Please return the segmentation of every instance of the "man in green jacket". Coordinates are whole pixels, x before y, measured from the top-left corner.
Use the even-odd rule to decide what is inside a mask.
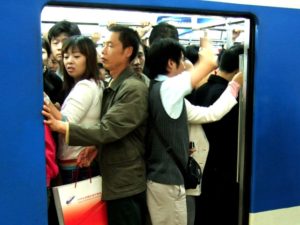
[[[103,182],[102,185],[103,190],[102,197],[107,202],[108,216],[109,224],[118,225],[140,225],[144,223],[144,218],[146,214],[146,172],[144,158],[145,148],[144,141],[146,130],[146,121],[148,114],[148,89],[131,68],[130,63],[136,56],[139,46],[139,38],[134,30],[117,24],[109,28],[110,33],[104,45],[102,52],[102,61],[104,66],[110,73],[112,80],[104,92],[103,97],[101,117],[99,124],[88,128],[69,123],[56,120],[51,116],[51,112],[44,106],[43,114],[47,117],[45,123],[50,125],[51,129],[66,135],[66,141],[71,145],[77,145],[84,146],[97,145],[99,150],[98,155],[98,159]]]

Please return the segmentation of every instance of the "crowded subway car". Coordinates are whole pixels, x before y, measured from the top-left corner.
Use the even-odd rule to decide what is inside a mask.
[[[2,44],[1,59],[1,107],[2,127],[0,135],[1,164],[1,224],[9,225],[18,224],[30,225],[35,224],[47,225],[47,202],[45,185],[46,181],[43,118],[41,112],[43,104],[43,88],[41,50],[41,36],[44,26],[59,19],[55,19],[55,12],[51,11],[52,18],[47,22],[43,16],[47,7],[75,7],[79,11],[88,8],[126,11],[132,15],[137,12],[172,16],[177,18],[217,18],[218,24],[209,24],[204,28],[197,24],[193,26],[177,22],[176,25],[182,29],[182,43],[194,41],[194,37],[187,37],[187,35],[195,32],[186,31],[187,27],[199,30],[198,35],[202,35],[201,29],[209,29],[208,34],[215,34],[228,45],[228,33],[221,35],[215,31],[226,31],[232,24],[243,31],[244,54],[240,62],[244,75],[244,84],[240,94],[238,152],[237,181],[239,185],[239,200],[238,217],[239,225],[298,225],[300,220],[300,185],[299,178],[300,140],[297,136],[300,132],[300,105],[297,101],[300,97],[298,85],[300,70],[298,66],[299,38],[300,1],[285,1],[284,5],[280,1],[253,3],[249,1],[237,1],[192,0],[156,1],[122,0],[117,1],[101,0],[27,1],[15,0],[17,1],[3,3],[1,7]],[[94,21],[87,23],[102,27],[103,21]],[[215,45],[219,45],[221,41],[215,41]],[[106,15],[105,21],[111,20]],[[80,25],[87,25],[86,21]],[[103,18],[100,14],[99,20]],[[220,21],[225,18],[225,22]]]

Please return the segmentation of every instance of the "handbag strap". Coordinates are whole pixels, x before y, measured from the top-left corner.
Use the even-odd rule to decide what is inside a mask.
[[[156,132],[160,140],[167,150],[167,151],[173,159],[176,164],[178,168],[182,174],[183,175],[185,174],[186,168],[182,164],[173,151],[171,147],[167,142],[166,140],[161,134],[158,129],[156,125],[156,123],[153,124],[155,125],[151,124],[154,129]],[[150,81],[149,90],[151,90],[154,84],[158,82],[153,79]]]
[[[182,174],[183,175],[185,174],[186,170],[185,168],[177,157],[173,151],[171,147],[167,142],[166,140],[161,134],[158,130],[156,125],[154,122],[154,128],[160,140],[167,150],[167,151],[173,159],[176,164],[178,168]]]

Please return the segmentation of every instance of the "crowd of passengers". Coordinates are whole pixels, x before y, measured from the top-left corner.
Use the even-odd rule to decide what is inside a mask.
[[[44,104],[43,109],[45,132],[48,200],[48,221],[50,225],[58,224],[51,187],[70,183],[78,181],[98,175],[102,175],[102,200],[106,202],[108,225],[218,225],[225,224],[236,225],[238,217],[238,184],[236,180],[238,121],[238,95],[243,82],[243,76],[239,69],[239,55],[243,53],[243,46],[238,43],[223,49],[217,55],[207,37],[199,39],[199,46],[194,45],[186,46],[180,45],[177,28],[167,23],[160,23],[154,26],[149,26],[151,33],[147,42],[141,40],[141,34],[132,28],[116,24],[110,24],[107,28],[109,32],[100,49],[91,38],[81,34],[77,24],[67,21],[61,21],[53,25],[42,40],[44,93]],[[167,149],[172,150],[182,165],[186,165],[190,154],[198,162],[203,172],[202,182],[194,189],[185,189],[183,175]],[[195,142],[195,148],[189,149],[189,142]]]

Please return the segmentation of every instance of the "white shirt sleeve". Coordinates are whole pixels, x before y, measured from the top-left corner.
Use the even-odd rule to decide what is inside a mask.
[[[187,112],[188,122],[194,124],[199,124],[213,122],[219,120],[231,110],[233,106],[237,104],[237,101],[230,91],[228,87],[225,90],[219,98],[213,104],[208,107],[196,106],[192,105],[189,101],[185,99],[186,108]]]
[[[167,114],[173,119],[177,119],[180,115],[182,111],[184,97],[192,91],[191,80],[191,76],[189,72],[183,72],[182,74],[169,78],[164,81],[161,86],[160,93],[163,106]]]
[[[86,113],[92,104],[94,95],[93,89],[96,84],[94,81],[88,80],[84,80],[80,81],[76,84],[67,97],[64,102],[62,106],[61,112],[63,116],[67,118],[68,121],[74,123],[79,123]]]

